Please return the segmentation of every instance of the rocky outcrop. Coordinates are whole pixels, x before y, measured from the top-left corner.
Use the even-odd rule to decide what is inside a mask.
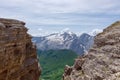
[[[87,55],[82,56],[84,57],[78,57],[80,58],[76,59],[74,66],[70,67],[68,65],[65,69],[65,71],[63,75],[63,80],[120,80],[120,21],[117,22],[109,26],[108,28],[104,29],[102,33],[98,34],[95,38],[95,42],[93,48],[90,49]]]
[[[37,58],[36,49],[34,45],[32,44],[30,35],[27,34],[27,28],[25,28],[25,23],[21,21],[9,19],[6,19],[0,18],[0,80],[39,80],[40,70],[38,66],[38,62]]]

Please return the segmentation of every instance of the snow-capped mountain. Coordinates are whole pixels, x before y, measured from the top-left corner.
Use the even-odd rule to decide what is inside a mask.
[[[99,29],[93,29],[92,32],[89,33],[90,35],[95,36],[99,33],[103,32],[103,30]]]
[[[69,49],[75,51],[76,53],[81,55],[87,51],[88,51],[88,49],[92,46],[94,37],[89,35],[90,34],[87,34],[85,33],[80,36],[78,36],[75,34],[69,31],[70,32],[64,32],[56,33],[41,37],[33,37],[32,41],[36,44],[37,48],[38,49],[43,50],[47,50],[54,49],[52,50],[61,49]]]

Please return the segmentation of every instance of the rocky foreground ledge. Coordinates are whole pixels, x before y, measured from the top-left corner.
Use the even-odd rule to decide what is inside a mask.
[[[65,69],[63,76],[63,80],[120,80],[120,21],[119,21],[117,22],[116,22],[108,27],[109,28],[104,29],[104,31],[96,36],[95,39],[93,48],[87,53],[89,54],[82,57],[77,58],[73,66],[72,67],[66,66]]]
[[[38,62],[37,58],[36,49],[34,45],[33,45],[31,41],[31,37],[27,34],[27,28],[25,28],[25,23],[21,21],[10,19],[6,19],[0,18],[0,80],[39,80],[39,76],[41,71],[40,70],[38,66]]]

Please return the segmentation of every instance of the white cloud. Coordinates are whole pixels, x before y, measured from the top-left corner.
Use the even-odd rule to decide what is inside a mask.
[[[62,30],[63,32],[70,31],[70,28],[66,28]]]
[[[98,26],[100,25],[105,26],[102,24],[106,23],[108,23],[107,24],[117,20],[120,19],[120,15],[119,17],[120,11],[120,0],[0,0],[0,8],[1,14],[0,12],[0,17],[13,18],[22,20],[26,22],[28,26],[28,28],[33,29],[33,27],[37,25],[63,25],[66,27],[65,25],[83,25],[81,26],[88,25],[93,25]],[[38,34],[40,33],[35,31],[37,30],[32,30],[34,31],[30,31],[32,35],[33,34]],[[43,30],[39,30],[37,31],[41,31]],[[96,14],[97,16],[97,17],[95,16]],[[38,30],[39,26],[37,28]]]
[[[87,0],[1,0],[0,7],[3,8],[10,8],[8,9],[12,10],[12,8],[21,10],[23,12],[32,12],[28,14],[34,13],[32,14],[39,13],[37,14],[44,13],[61,13],[68,12],[66,13],[71,12],[79,12],[83,13],[94,12],[108,12],[108,13],[112,10],[110,9],[114,10],[114,8],[118,7],[118,8],[120,12],[119,6],[120,8],[119,2],[120,4],[120,1],[118,0],[92,0],[91,1]]]
[[[43,31],[43,29],[41,28],[37,29],[40,31]]]
[[[50,34],[48,31],[43,30],[39,30],[33,29],[35,30],[29,30],[29,32],[27,33],[31,34],[32,32],[32,36],[39,36],[37,37],[41,36],[44,36]]]

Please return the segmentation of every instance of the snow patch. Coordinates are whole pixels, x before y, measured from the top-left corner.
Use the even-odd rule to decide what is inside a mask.
[[[103,31],[104,30],[98,29],[93,29],[92,32],[88,33],[92,36],[95,36]]]

